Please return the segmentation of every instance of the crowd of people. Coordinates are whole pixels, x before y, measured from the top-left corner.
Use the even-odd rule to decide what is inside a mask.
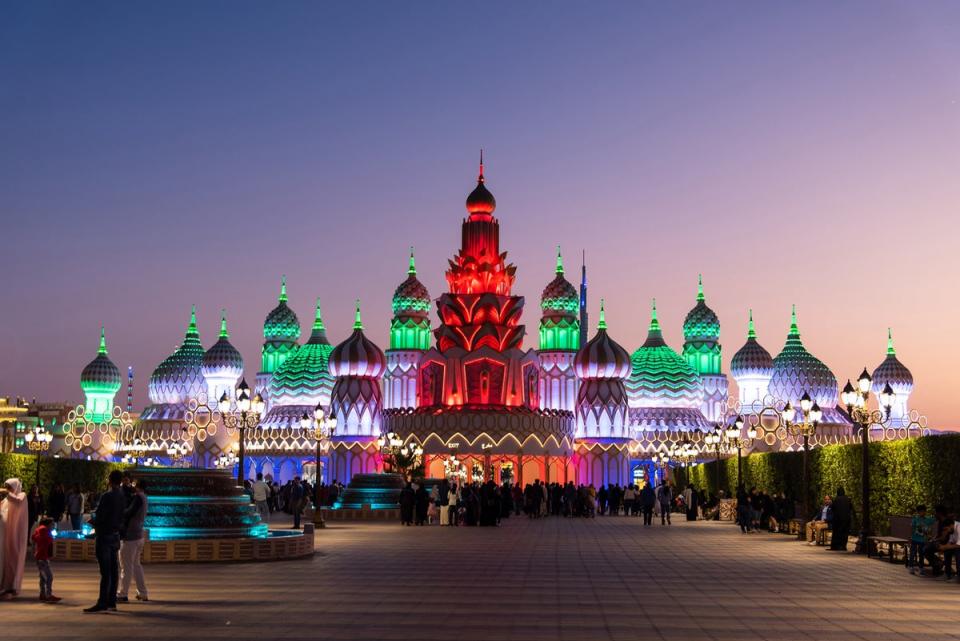
[[[960,582],[960,522],[955,514],[950,513],[944,505],[935,505],[933,515],[928,515],[926,505],[921,504],[916,507],[911,519],[911,535],[907,562],[908,572],[926,577],[925,561],[930,568],[929,576],[942,577],[949,582],[955,578]]]
[[[258,472],[254,481],[244,480],[244,490],[256,507],[261,520],[265,523],[270,523],[274,514],[283,513],[290,515],[293,521],[293,529],[300,529],[303,514],[310,507],[329,507],[335,504],[345,489],[342,483],[335,481],[329,484],[323,483],[315,485],[297,475],[282,485],[270,477]]]
[[[712,510],[715,514],[719,499],[689,486],[682,492],[676,492],[671,484],[663,482],[656,488],[646,481],[642,488],[637,485],[603,485],[598,489],[591,484],[557,483],[543,483],[539,479],[523,486],[509,482],[498,485],[491,480],[481,483],[459,483],[445,479],[438,482],[420,480],[407,483],[400,493],[401,523],[405,525],[427,525],[435,523],[440,525],[493,526],[512,515],[534,519],[552,516],[591,518],[598,516],[643,516],[644,525],[651,525],[655,516],[664,525],[671,524],[671,513],[677,511],[686,515],[687,520],[695,520]]]

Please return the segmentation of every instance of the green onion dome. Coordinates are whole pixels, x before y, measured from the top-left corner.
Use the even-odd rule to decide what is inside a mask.
[[[101,327],[99,350],[96,357],[84,367],[81,374],[80,383],[82,390],[86,393],[101,393],[114,394],[122,387],[122,381],[120,371],[108,356],[105,340],[105,329]]]
[[[773,360],[773,373],[769,386],[769,393],[779,399],[797,404],[805,392],[817,403],[825,413],[826,422],[826,411],[836,407],[838,400],[838,388],[835,376],[825,364],[807,351],[801,340],[797,324],[795,305],[791,315],[791,326],[783,349]]]
[[[178,404],[187,402],[190,398],[197,398],[205,391],[205,380],[202,372],[204,351],[200,341],[196,320],[195,305],[191,312],[191,319],[182,344],[168,357],[158,365],[151,375],[148,386],[149,396],[153,404]]]
[[[687,314],[683,326],[683,333],[685,341],[718,341],[720,334],[720,325],[718,317],[713,310],[706,305],[701,276],[699,280],[696,306]]]
[[[562,257],[558,246],[556,276],[544,289],[541,296],[541,308],[545,316],[568,317],[576,320],[579,310],[579,296],[575,287],[565,279]]]
[[[406,316],[426,319],[429,313],[431,298],[426,288],[417,277],[413,248],[411,246],[407,279],[402,282],[395,290],[392,301],[392,311],[395,316]]]
[[[334,381],[329,369],[329,358],[333,349],[327,337],[321,315],[319,298],[315,310],[315,318],[310,339],[280,365],[270,382],[269,394],[272,406],[293,405],[316,406],[319,402],[326,406],[330,401],[330,396]]]
[[[653,407],[699,409],[702,404],[704,391],[701,380],[695,370],[676,352],[665,343],[657,317],[656,303],[654,299],[647,341],[631,355],[632,371],[626,385],[631,408]]]
[[[243,373],[243,358],[237,349],[230,343],[225,310],[223,310],[221,318],[221,326],[218,340],[205,353],[202,360],[202,370],[205,378],[215,377],[219,378],[239,380]]]
[[[626,350],[615,341],[608,336],[603,300],[601,300],[600,316],[597,333],[577,353],[574,360],[574,371],[580,379],[626,379],[631,370],[630,357]]]
[[[887,355],[884,361],[872,372],[872,389],[875,394],[879,395],[888,383],[897,397],[907,396],[913,391],[914,381],[911,371],[897,358],[893,343],[892,332],[888,328],[888,340]]]
[[[295,342],[300,338],[301,330],[298,318],[294,311],[288,307],[285,276],[282,279],[281,292],[278,298],[278,304],[267,316],[264,322],[263,331],[264,339],[268,341],[280,341]]]
[[[758,343],[751,309],[749,315],[747,341],[734,355],[731,361],[731,373],[735,379],[747,376],[761,376],[769,379],[773,373],[773,359],[770,353]]]
[[[329,371],[335,377],[379,378],[386,369],[386,357],[383,351],[375,344],[364,336],[360,312],[360,304],[357,300],[355,320],[352,335],[334,348],[329,357]]]

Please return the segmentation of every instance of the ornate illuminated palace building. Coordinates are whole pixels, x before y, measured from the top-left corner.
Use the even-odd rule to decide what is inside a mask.
[[[588,340],[586,268],[582,268],[579,292],[567,279],[559,249],[554,279],[542,290],[537,349],[531,348],[524,323],[524,298],[514,293],[516,270],[501,247],[495,199],[486,187],[482,162],[476,187],[467,198],[460,247],[445,271],[448,290],[435,299],[439,324],[431,326],[432,297],[418,278],[412,250],[405,280],[395,289],[389,347],[385,352],[365,336],[358,303],[352,334],[335,347],[329,343],[318,301],[309,338],[301,344],[301,323],[287,303],[286,283],[282,283],[277,306],[265,317],[261,365],[254,385],[267,404],[259,426],[248,435],[249,476],[258,470],[282,479],[312,472],[316,442],[299,421],[319,404],[338,418],[331,446],[320,455],[322,479],[348,481],[354,474],[382,469],[377,437],[390,432],[423,447],[428,477],[443,477],[443,459],[453,453],[466,464],[481,463],[486,474],[525,483],[535,479],[600,484],[621,483],[654,475],[653,455],[688,436],[733,419],[736,403],[749,407],[771,396],[797,404],[807,392],[824,411],[818,434],[840,437],[852,434],[851,422],[838,404],[838,382],[829,368],[803,347],[794,309],[783,349],[775,358],[759,343],[750,313],[745,343],[732,357],[729,375],[736,381],[739,399],[728,399],[730,381],[722,366],[719,319],[707,304],[702,279],[683,325],[684,342],[679,353],[665,343],[655,300],[651,304],[647,339],[631,354],[614,339],[606,322],[602,300],[595,333]],[[164,439],[191,437],[193,464],[209,466],[234,444],[237,436],[196,425],[195,398],[216,399],[235,388],[243,374],[243,358],[230,343],[225,315],[217,342],[204,351],[192,313],[181,346],[155,369],[149,381],[150,404],[142,413],[136,432],[145,448],[164,461]],[[87,412],[107,412],[122,382],[119,371],[108,358],[103,336],[99,354],[83,372],[81,383],[87,395]],[[893,419],[906,418],[913,377],[896,357],[891,338],[885,359],[872,375],[877,390],[889,383],[897,394]]]

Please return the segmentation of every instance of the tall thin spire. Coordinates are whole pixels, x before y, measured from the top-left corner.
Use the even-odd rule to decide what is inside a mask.
[[[564,271],[560,245],[557,246],[556,269],[556,274],[561,275],[565,272]]]
[[[752,309],[749,309],[748,333],[747,336],[748,340],[751,339],[756,339],[756,334],[753,317],[752,316]]]
[[[660,331],[660,327],[658,319],[657,309],[656,304],[656,300],[654,297],[652,300],[651,317],[651,321],[649,327],[649,331]]]
[[[484,173],[483,150],[481,147],[480,152],[480,159],[478,179],[478,183],[485,183]]]
[[[287,302],[288,298],[286,288],[286,279],[285,275],[282,275],[281,285],[281,289],[280,294],[278,298],[278,302]]]
[[[129,413],[133,411],[133,400],[134,378],[134,370],[132,365],[128,366],[127,379],[127,398],[126,409]]]
[[[105,339],[105,329],[103,325],[101,327],[99,348],[98,350],[98,354],[107,355],[107,349]]]
[[[225,339],[229,338],[229,335],[227,327],[226,313],[226,309],[221,309],[221,320],[219,337]]]
[[[315,318],[312,330],[315,331],[325,330],[321,315],[321,309],[320,300],[319,296],[316,300],[315,313]],[[359,306],[358,308],[358,315],[359,313]]]
[[[582,265],[581,269],[580,298],[579,304],[580,306],[580,340],[579,345],[582,346],[587,343],[588,322],[587,299],[587,274],[585,262],[585,250],[582,250]]]
[[[896,354],[892,337],[892,332],[891,328],[888,328],[888,337],[887,354],[895,357]]]
[[[414,249],[411,245],[410,249],[408,269],[408,275],[416,275],[417,273],[415,262]]]
[[[356,303],[355,320],[353,327],[354,330],[362,330],[364,329],[361,318],[360,301],[359,299],[356,299]]]
[[[702,278],[702,274],[698,274],[698,293],[696,299],[699,303],[705,300]]]
[[[600,305],[599,319],[598,326],[598,330],[607,330],[607,325],[605,319],[605,305],[604,300],[605,299],[601,298]]]

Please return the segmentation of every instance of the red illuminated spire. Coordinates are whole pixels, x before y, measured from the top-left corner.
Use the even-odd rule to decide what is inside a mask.
[[[481,148],[479,170],[476,188],[470,193],[466,201],[466,208],[470,215],[470,220],[477,220],[488,221],[492,220],[492,214],[496,207],[496,202],[494,197],[484,185],[485,181],[483,157],[483,151]]]

